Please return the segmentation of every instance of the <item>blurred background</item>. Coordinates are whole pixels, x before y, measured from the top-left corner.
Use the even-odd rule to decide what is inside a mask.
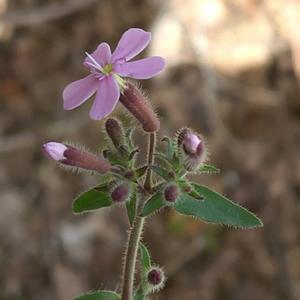
[[[68,173],[41,155],[41,144],[51,140],[66,140],[85,145],[95,151],[104,146],[101,122],[90,121],[87,114],[91,101],[74,111],[68,112],[62,110],[62,90],[68,83],[84,76],[86,72],[82,65],[85,50],[91,52],[103,40],[115,46],[122,33],[130,27],[139,27],[154,33],[151,45],[143,55],[161,55],[167,59],[167,68],[159,77],[143,83],[162,120],[161,138],[166,134],[174,134],[179,127],[188,125],[205,135],[210,147],[211,163],[222,169],[222,174],[196,177],[197,181],[210,186],[248,208],[262,218],[265,224],[262,230],[238,230],[206,224],[176,215],[168,210],[150,219],[145,230],[144,241],[151,248],[154,261],[164,266],[168,277],[166,288],[152,299],[225,300],[293,300],[300,299],[300,93],[300,0],[294,0],[25,0],[0,0],[0,271],[0,300],[66,300],[91,289],[118,289],[122,258],[128,225],[122,208],[102,210],[94,214],[74,216],[71,211],[72,199],[80,192],[95,184],[100,178],[86,174]],[[145,135],[136,135],[137,144],[145,144]],[[123,109],[120,105],[113,115],[122,116]]]

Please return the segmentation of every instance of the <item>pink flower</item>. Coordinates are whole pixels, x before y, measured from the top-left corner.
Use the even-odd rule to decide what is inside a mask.
[[[71,110],[79,106],[91,97],[96,92],[96,96],[90,111],[90,116],[92,119],[99,120],[105,117],[113,111],[120,97],[120,89],[124,88],[125,83],[122,77],[128,77],[136,79],[147,79],[152,77],[159,73],[165,66],[165,62],[163,58],[157,56],[133,61],[129,61],[141,52],[149,43],[151,39],[151,33],[142,30],[137,28],[131,28],[123,34],[114,52],[112,54],[110,47],[107,43],[101,43],[92,54],[86,53],[87,57],[84,62],[84,66],[90,69],[90,74],[82,79],[71,83],[63,90],[64,105],[64,109]]]

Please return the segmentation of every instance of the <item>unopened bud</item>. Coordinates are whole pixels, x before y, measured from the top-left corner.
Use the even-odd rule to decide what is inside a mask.
[[[160,268],[156,267],[155,267],[151,269],[150,270],[147,275],[147,281],[149,285],[149,292],[154,292],[152,291],[158,290],[162,288],[165,282],[165,277],[163,272]]]
[[[68,145],[60,143],[54,142],[49,142],[43,145],[43,149],[47,156],[60,163],[67,166],[71,166],[80,168],[88,170],[96,171],[102,174],[108,172],[111,168],[110,163],[102,157],[88,152],[83,151]]]
[[[123,143],[124,145],[124,133],[120,123],[117,119],[111,118],[109,118],[105,123],[105,128],[108,135],[116,148],[119,148]]]
[[[176,202],[177,199],[179,195],[179,191],[178,187],[174,184],[167,186],[164,191],[165,200],[172,203]]]
[[[132,83],[128,82],[122,93],[120,97],[120,101],[128,110],[142,125],[143,129],[147,132],[154,132],[158,131],[160,127],[160,123],[153,109],[148,101],[139,89]]]
[[[123,183],[119,185],[113,188],[115,189],[112,190],[111,197],[113,202],[116,203],[120,203],[124,202],[129,198],[130,192],[130,188],[128,183]]]
[[[178,138],[178,145],[180,148],[181,146],[183,151],[186,156],[185,162],[185,166],[186,170],[191,171],[197,168],[200,164],[204,162],[207,156],[207,153],[205,145],[203,140],[200,135],[195,133],[191,130],[187,128],[185,128],[179,133]]]

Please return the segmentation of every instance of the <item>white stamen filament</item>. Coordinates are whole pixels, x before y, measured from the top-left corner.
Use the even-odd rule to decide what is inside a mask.
[[[103,69],[101,69],[97,66],[89,62],[86,62],[87,65],[88,63],[88,65],[93,67],[102,72],[103,72]]]
[[[103,72],[103,69],[100,65],[92,56],[93,55],[91,55],[87,52],[84,53],[91,59],[94,64],[88,62],[86,63],[94,67],[102,72]]]

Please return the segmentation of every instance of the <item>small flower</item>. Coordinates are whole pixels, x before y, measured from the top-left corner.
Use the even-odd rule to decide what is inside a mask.
[[[71,166],[80,168],[88,170],[96,171],[102,174],[108,172],[111,168],[110,163],[102,157],[88,152],[83,151],[68,145],[60,143],[54,142],[49,142],[43,145],[43,149],[47,156],[60,163],[66,166]]]
[[[152,77],[159,73],[164,67],[165,63],[163,58],[156,56],[139,60],[129,61],[146,48],[151,39],[151,33],[142,30],[137,28],[131,28],[123,34],[114,52],[112,54],[110,47],[107,43],[101,43],[92,54],[86,53],[87,57],[83,64],[90,70],[90,75],[83,78],[68,85],[63,91],[64,105],[64,109],[71,110],[79,106],[96,93],[96,97],[90,111],[90,117],[95,120],[99,120],[105,117],[112,112],[118,101],[120,96],[120,88],[123,89],[125,83],[122,77],[128,77],[136,79],[147,79]]]

